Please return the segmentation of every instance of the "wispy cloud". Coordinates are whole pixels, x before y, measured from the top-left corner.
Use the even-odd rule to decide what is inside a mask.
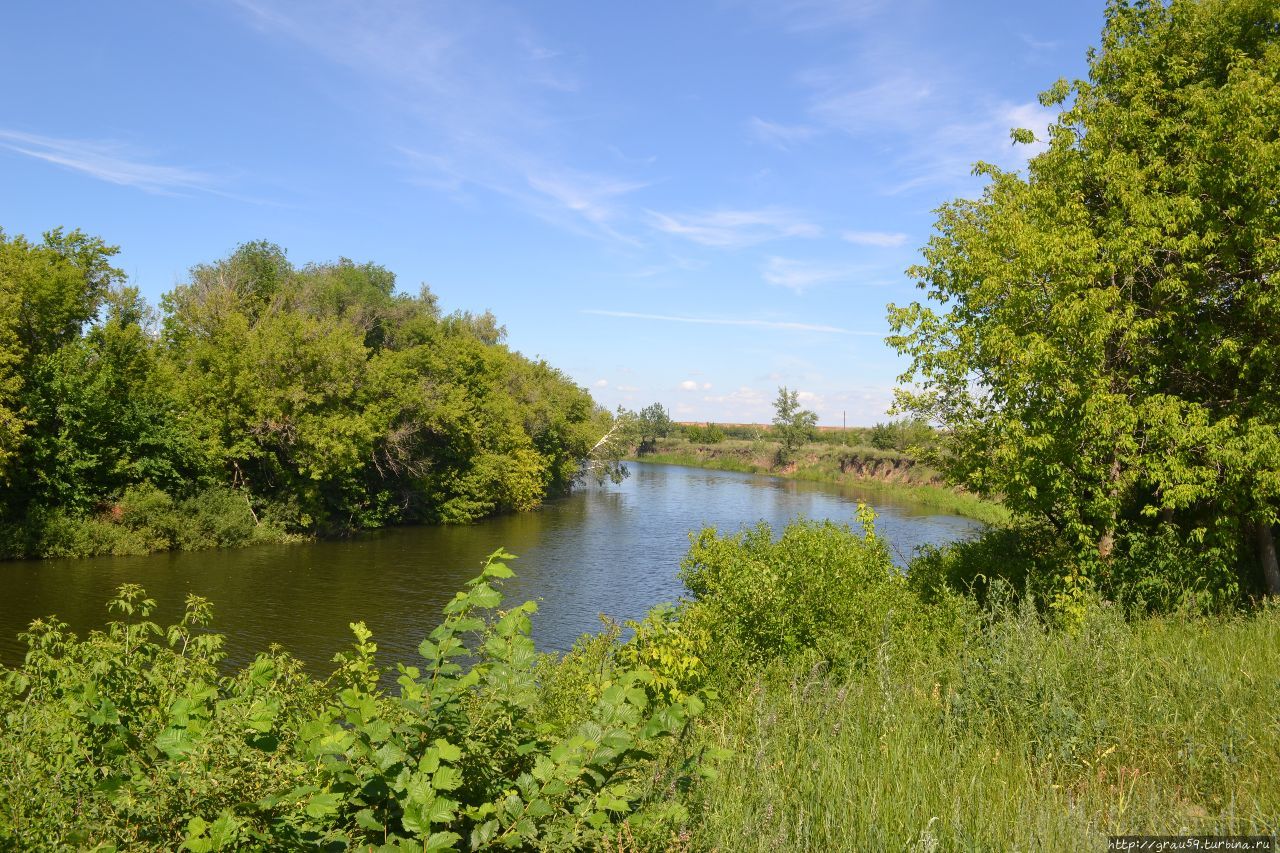
[[[886,248],[902,246],[907,241],[907,235],[903,233],[893,232],[865,231],[849,230],[841,234],[842,239],[853,244]]]
[[[1035,146],[1012,146],[1008,131],[1014,127],[1029,127],[1039,138],[1057,113],[1034,102],[1014,103],[975,93],[936,59],[912,53],[909,42],[903,45],[884,43],[855,52],[857,60],[841,65],[809,68],[798,77],[810,91],[808,111],[814,123],[881,146],[888,154],[882,172],[897,179],[880,187],[882,192],[895,193],[925,187],[946,192],[966,191],[972,184],[971,171],[974,162],[986,161],[1008,169],[1020,168],[1042,148]]]
[[[762,18],[774,26],[780,26],[790,32],[800,34],[812,33],[817,34],[837,30],[856,28],[864,24],[868,18],[886,6],[885,0],[754,0],[751,4]]]
[[[868,271],[863,267],[825,265],[806,261],[774,256],[768,258],[761,275],[768,283],[787,288],[800,293],[814,286],[843,281],[849,281],[864,275]]]
[[[1062,42],[1055,40],[1044,40],[1038,39],[1028,34],[1024,33],[1019,35],[1024,44],[1036,53],[1042,53],[1056,51]]]
[[[702,245],[717,248],[736,249],[778,239],[797,237],[810,238],[821,236],[822,229],[789,211],[778,209],[759,209],[755,210],[723,210],[699,214],[666,214],[648,210],[652,226],[662,232],[683,238]]]
[[[58,138],[4,129],[0,129],[0,147],[16,153],[61,166],[109,183],[136,188],[153,194],[173,194],[192,191],[225,195],[229,195],[218,188],[219,179],[210,173],[185,167],[153,163],[143,154],[120,142]]]
[[[527,175],[527,182],[531,188],[568,209],[594,223],[602,223],[615,219],[618,213],[613,203],[617,198],[647,186],[646,182],[626,181],[574,172],[563,171],[558,174]]]
[[[1058,114],[1054,108],[1046,108],[1035,102],[1019,104],[1001,103],[990,107],[982,114],[940,125],[929,136],[930,142],[904,154],[900,173],[906,178],[888,189],[888,193],[898,193],[925,186],[956,185],[966,182],[974,164],[982,160],[1005,169],[1023,168],[1026,161],[1047,148],[1048,128]],[[1009,131],[1015,128],[1025,128],[1034,132],[1037,141],[1029,145],[1013,144]]]
[[[817,128],[806,125],[786,125],[768,121],[757,117],[753,117],[748,123],[748,129],[757,140],[783,150],[789,150],[794,145],[808,141],[818,134]]]
[[[581,313],[593,315],[654,321],[704,325],[748,327],[794,331],[802,331],[873,337],[883,337],[884,332],[855,331],[828,325],[783,321],[718,317],[692,317],[597,309],[583,309]]]
[[[279,0],[233,0],[251,25],[265,33],[294,41],[351,76],[349,110],[366,117],[380,112],[397,131],[389,146],[403,155],[411,183],[466,200],[477,190],[504,197],[545,221],[571,231],[636,243],[618,224],[627,215],[621,197],[646,185],[649,181],[567,166],[563,152],[574,142],[559,120],[561,102],[581,88],[561,50],[545,41],[521,16],[518,8],[481,0],[463,4],[426,0],[368,0],[360,3],[320,0],[302,7]],[[646,166],[641,162],[625,164],[629,172]]]

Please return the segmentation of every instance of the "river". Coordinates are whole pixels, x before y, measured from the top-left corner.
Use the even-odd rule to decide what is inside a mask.
[[[729,533],[763,519],[778,529],[797,516],[855,524],[854,514],[859,498],[875,506],[878,526],[900,565],[922,544],[941,544],[974,534],[982,525],[969,519],[934,512],[851,487],[673,466],[631,463],[631,475],[622,485],[588,486],[535,512],[495,518],[472,526],[398,528],[340,541],[123,557],[0,563],[5,594],[0,610],[0,664],[16,666],[26,649],[16,636],[34,619],[54,614],[81,634],[108,621],[106,603],[122,582],[140,583],[159,604],[153,618],[165,625],[179,615],[186,595],[193,592],[214,602],[215,629],[227,635],[228,663],[241,665],[274,642],[286,648],[315,672],[325,672],[332,655],[350,641],[349,623],[362,620],[373,630],[381,663],[415,662],[418,643],[439,621],[440,608],[466,580],[476,575],[485,556],[501,546],[519,557],[510,564],[518,575],[504,586],[508,603],[537,599],[540,609],[534,617],[534,639],[542,650],[566,650],[581,633],[598,630],[601,612],[617,619],[639,618],[654,604],[678,599],[685,591],[677,575],[691,532],[708,525]]]

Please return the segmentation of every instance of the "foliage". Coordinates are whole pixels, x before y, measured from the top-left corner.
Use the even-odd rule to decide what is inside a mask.
[[[775,542],[770,526],[763,522],[734,536],[720,537],[712,527],[694,536],[680,574],[698,606],[695,616],[717,638],[712,652],[721,660],[748,667],[813,649],[830,658],[847,659],[865,657],[889,624],[903,617],[909,592],[902,576],[892,563],[885,543],[875,534],[871,509],[859,505],[860,534],[832,522],[798,521],[787,527]]]
[[[51,232],[40,245],[0,234],[0,431],[0,556],[29,556],[137,553],[159,547],[200,547],[424,521],[465,523],[495,513],[531,509],[549,495],[566,493],[584,475],[584,461],[615,479],[625,475],[618,450],[602,442],[615,423],[581,388],[546,363],[527,359],[503,346],[505,331],[490,314],[441,316],[435,297],[425,287],[416,297],[395,293],[395,276],[379,265],[346,260],[294,268],[281,248],[265,242],[247,243],[223,260],[192,267],[189,279],[164,297],[162,316],[146,305],[107,262],[117,250],[78,232]],[[164,531],[125,519],[125,496],[132,490],[155,491],[197,517]]]
[[[656,402],[640,410],[635,418],[634,429],[638,437],[641,453],[652,451],[657,439],[665,437],[673,431],[674,425],[661,403]]]
[[[781,443],[777,455],[779,464],[785,465],[790,463],[801,446],[812,440],[816,432],[817,416],[814,412],[801,409],[799,403],[799,392],[782,387],[774,404],[775,412],[772,434]]]
[[[944,205],[922,264],[910,272],[945,310],[915,304],[890,308],[891,343],[913,363],[902,379],[916,387],[898,398],[901,409],[944,425],[951,451],[936,458],[954,480],[1052,527],[1075,558],[1058,569],[1063,593],[1092,587],[1110,595],[1169,601],[1177,594],[1148,589],[1124,562],[1128,553],[1149,566],[1190,564],[1212,595],[1237,599],[1257,590],[1280,592],[1272,528],[1280,517],[1280,398],[1273,378],[1279,367],[1280,296],[1273,284],[1280,267],[1280,210],[1272,202],[1280,190],[1280,88],[1280,7],[1267,0],[1178,0],[1168,3],[1110,2],[1100,49],[1090,54],[1088,81],[1060,82],[1041,97],[1046,106],[1074,99],[1050,130],[1048,149],[1031,160],[1026,175],[977,166],[991,180],[980,199]]]
[[[498,584],[511,573],[500,550],[446,607],[444,620],[421,645],[422,666],[397,665],[397,695],[381,691],[370,634],[361,623],[352,624],[355,642],[323,684],[302,674],[296,662],[279,653],[264,654],[235,676],[218,677],[221,637],[207,632],[209,604],[192,596],[183,620],[165,631],[147,620],[155,605],[138,587],[125,585],[111,607],[124,618],[80,642],[58,622],[36,622],[26,637],[30,650],[23,668],[5,673],[0,698],[0,758],[11,782],[0,795],[0,843],[201,850],[387,845],[394,849],[592,849],[612,838],[624,820],[637,832],[657,832],[688,815],[666,795],[689,781],[694,757],[668,748],[704,707],[695,694],[657,703],[651,698],[653,674],[643,666],[608,665],[575,720],[558,724],[546,714],[530,630],[533,602],[503,611]],[[614,636],[600,648],[611,661]]]
[[[705,426],[694,424],[684,427],[684,435],[688,442],[706,444],[717,444],[723,442],[726,437],[725,431],[716,424],[712,423]]]
[[[938,440],[936,432],[926,421],[919,419],[901,419],[884,423],[878,423],[869,431],[868,440],[872,447],[883,450],[894,450],[919,456],[936,445]]]

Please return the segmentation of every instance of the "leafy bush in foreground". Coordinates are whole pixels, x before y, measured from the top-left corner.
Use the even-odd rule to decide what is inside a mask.
[[[0,792],[0,846],[33,844],[195,850],[250,848],[374,846],[418,850],[476,849],[494,846],[561,850],[598,847],[613,837],[625,819],[630,833],[658,833],[687,816],[668,794],[687,783],[695,763],[669,748],[661,764],[656,756],[703,708],[696,695],[661,703],[651,700],[649,669],[619,666],[612,649],[602,653],[590,699],[572,721],[557,724],[547,708],[530,630],[531,602],[503,612],[497,582],[511,575],[499,550],[445,609],[445,619],[420,646],[424,666],[398,665],[398,696],[381,691],[370,634],[360,622],[352,626],[357,641],[325,683],[309,678],[288,656],[272,651],[230,678],[218,677],[222,638],[202,631],[211,617],[207,603],[191,596],[184,620],[165,630],[146,620],[155,605],[137,586],[125,586],[111,607],[125,618],[81,641],[56,622],[36,622],[25,636],[30,648],[24,667],[5,673],[0,694],[0,759],[8,783]]]
[[[718,657],[752,665],[812,649],[836,658],[866,654],[887,627],[914,610],[904,579],[892,563],[885,543],[874,534],[874,516],[866,506],[859,506],[862,534],[831,522],[795,521],[775,541],[771,527],[765,522],[734,536],[719,537],[713,528],[705,529],[696,537],[682,565],[681,576],[696,601],[696,621],[715,627]]]

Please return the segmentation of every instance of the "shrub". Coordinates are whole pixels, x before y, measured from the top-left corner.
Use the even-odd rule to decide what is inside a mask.
[[[691,443],[710,444],[717,444],[723,442],[726,437],[725,431],[715,424],[709,424],[705,427],[695,424],[684,427],[685,438]]]
[[[834,523],[799,520],[787,527],[775,542],[771,527],[764,522],[735,536],[720,537],[713,528],[704,529],[695,539],[682,565],[681,577],[697,601],[690,618],[706,627],[716,639],[712,652],[717,660],[757,663],[811,649],[833,659],[864,660],[884,632],[901,623],[915,608],[914,597],[890,559],[885,543],[874,533],[874,515],[867,506],[858,507],[862,533]]]
[[[155,605],[138,587],[126,585],[111,606],[122,618],[81,642],[58,622],[36,622],[25,636],[30,649],[24,666],[0,678],[0,759],[8,783],[0,791],[0,847],[121,845],[133,849],[268,849],[382,845],[433,851],[490,847],[557,849],[598,848],[617,835],[624,820],[636,835],[660,837],[688,815],[668,793],[689,783],[696,755],[658,765],[653,756],[672,749],[703,703],[696,695],[657,704],[649,698],[653,675],[647,668],[616,665],[612,638],[599,644],[598,660],[611,661],[577,714],[548,713],[530,632],[533,602],[502,611],[498,584],[512,574],[500,550],[448,605],[442,622],[419,647],[423,666],[396,665],[398,694],[382,691],[370,634],[361,622],[351,625],[356,641],[324,683],[310,678],[287,656],[268,653],[232,678],[218,678],[222,638],[206,632],[211,610],[201,598],[189,597],[184,619],[165,630],[147,620]]]

